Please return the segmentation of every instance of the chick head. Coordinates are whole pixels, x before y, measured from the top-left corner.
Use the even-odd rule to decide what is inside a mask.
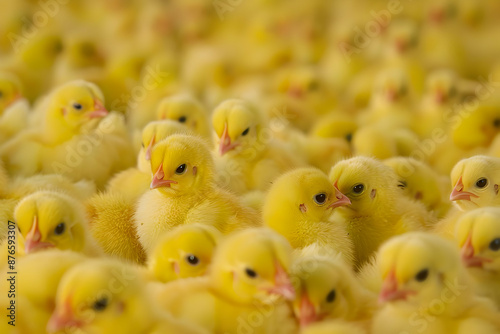
[[[136,268],[128,266],[116,260],[105,259],[89,260],[70,269],[61,279],[55,298],[56,303],[55,308],[47,325],[47,333],[58,333],[62,331],[78,330],[87,333],[107,333],[116,331],[118,333],[137,333],[129,321],[123,321],[129,319],[148,319],[147,311],[151,312],[147,302],[147,295],[143,288],[145,284]]]
[[[377,261],[383,282],[379,298],[379,303],[391,303],[399,307],[431,307],[433,300],[441,298],[443,291],[459,283],[464,283],[465,277],[464,269],[461,265],[458,249],[451,242],[433,234],[422,232],[411,232],[393,238],[382,245],[379,251]]]
[[[455,233],[455,239],[461,249],[462,263],[471,270],[474,275],[498,275],[500,267],[500,208],[496,207],[486,207],[473,210],[463,215],[457,222]]]
[[[203,134],[204,128],[208,121],[208,113],[200,102],[188,95],[176,95],[164,98],[159,104],[157,108],[156,115],[157,119],[166,119],[178,122],[188,127],[198,134]]]
[[[228,299],[236,303],[245,304],[262,303],[266,304],[274,302],[280,296],[288,300],[294,300],[295,293],[289,277],[292,248],[285,238],[269,229],[261,228],[251,228],[231,234],[217,249],[210,268],[210,279],[216,290]]]
[[[296,291],[296,298],[293,303],[293,308],[296,316],[299,320],[301,327],[329,318],[339,318],[349,320],[354,309],[358,307],[356,304],[357,295],[356,288],[354,284],[355,278],[348,267],[341,260],[323,256],[309,256],[301,258],[294,263],[291,273]]]
[[[151,157],[151,171],[153,176],[150,188],[157,189],[164,194],[168,196],[178,196],[199,191],[212,184],[214,176],[214,162],[209,149],[201,139],[197,137],[188,135],[177,134],[168,137],[154,146]]]
[[[450,200],[454,202],[458,208],[464,211],[470,210],[476,208],[494,205],[498,198],[498,194],[500,182],[498,178],[499,173],[500,159],[492,157],[477,155],[460,161],[455,165],[451,172],[451,185],[454,187],[450,195]]]
[[[109,113],[104,106],[104,97],[98,86],[92,83],[82,80],[75,80],[58,87],[53,93],[50,98],[49,117],[63,120],[66,125],[72,129],[77,130],[91,119],[105,117]]]
[[[353,135],[357,129],[357,124],[355,118],[347,114],[335,114],[326,116],[319,120],[313,128],[311,134],[318,137],[329,138],[343,138],[350,142],[352,141]]]
[[[24,247],[25,253],[31,253],[42,249],[55,247],[63,250],[67,250],[81,251],[85,245],[86,232],[85,227],[84,213],[82,208],[71,198],[66,195],[60,193],[49,191],[38,191],[22,199],[16,207],[14,214],[15,221],[24,240]]]
[[[352,204],[339,208],[339,210],[348,210],[353,211],[359,214],[373,213],[382,207],[387,201],[391,202],[397,198],[398,190],[398,184],[397,177],[392,168],[385,165],[380,161],[372,158],[359,156],[338,162],[332,169],[329,177],[335,188],[341,193],[348,197]]]
[[[158,280],[162,282],[167,282],[182,278],[203,276],[205,274],[212,259],[213,254],[221,237],[221,233],[215,228],[211,226],[200,224],[190,224],[180,226],[162,236],[149,258],[149,262],[148,266]]]
[[[20,81],[16,77],[9,73],[0,73],[0,115],[12,104],[22,97],[22,90]]]
[[[492,101],[482,103],[472,110],[465,110],[464,117],[458,117],[457,115],[452,134],[453,142],[460,148],[466,150],[472,149],[478,147],[489,147],[493,140],[500,132],[500,112],[499,103],[497,99],[496,103],[491,103]],[[460,115],[462,115],[463,110],[460,110]]]
[[[93,66],[102,66],[104,63],[104,56],[99,46],[96,42],[95,39],[90,36],[80,35],[73,35],[65,41],[65,47],[64,52],[67,58],[70,65],[75,68],[81,68]]]
[[[374,84],[372,99],[374,104],[389,105],[399,102],[404,101],[409,95],[410,84],[407,75],[404,71],[395,69],[393,70],[386,70],[379,74]]]
[[[456,98],[458,94],[458,90],[457,86],[458,76],[454,71],[446,69],[438,70],[431,73],[426,81],[426,93],[432,100],[436,104],[443,104],[447,103]]]
[[[393,22],[388,28],[388,38],[389,46],[399,54],[404,54],[410,50],[415,49],[418,44],[419,29],[417,24],[413,20],[407,19],[401,19]]]
[[[235,155],[246,151],[255,146],[259,142],[263,124],[263,117],[257,109],[249,103],[243,100],[237,99],[230,99],[223,102],[216,107],[212,116],[212,124],[218,138],[218,146],[219,154],[222,155],[229,153]]]

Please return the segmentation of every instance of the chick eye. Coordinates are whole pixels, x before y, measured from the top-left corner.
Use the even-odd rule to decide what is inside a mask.
[[[181,123],[185,123],[187,119],[186,116],[182,116],[177,120]]]
[[[352,133],[349,133],[345,135],[345,139],[349,142],[353,141],[352,140]]]
[[[253,270],[249,268],[246,268],[245,271],[246,275],[251,278],[255,278],[257,277],[257,273]]]
[[[96,311],[102,311],[108,306],[108,302],[107,298],[102,298],[94,302],[93,306],[92,304],[92,309]]]
[[[141,143],[142,148],[146,148],[145,147],[144,143]]]
[[[418,282],[422,282],[426,280],[429,274],[429,270],[427,269],[423,269],[425,270],[422,270],[416,274],[415,278]]]
[[[185,173],[187,169],[187,168],[186,164],[180,164],[182,165],[178,166],[175,172],[176,174],[181,175]]]
[[[476,187],[480,188],[484,188],[487,184],[488,182],[486,178],[483,178],[479,179],[476,183]]]
[[[246,128],[248,129],[245,129],[242,133],[243,136],[246,136],[249,132],[250,128]]]
[[[54,232],[56,235],[60,235],[64,233],[65,229],[65,223],[61,223],[59,224],[55,227]]]
[[[314,81],[312,81],[309,85],[309,87],[308,87],[310,91],[313,91],[318,89],[319,87],[319,86],[318,82]]]
[[[317,193],[314,197],[314,201],[318,204],[321,205],[325,203],[327,198],[326,194],[322,193],[318,194]]]
[[[493,121],[493,125],[498,128],[499,126],[500,128],[500,119],[496,118],[498,119],[496,119]]]
[[[398,187],[401,189],[405,189],[407,187],[407,183],[404,181],[399,181],[398,183]]]
[[[335,290],[331,290],[328,294],[326,298],[326,300],[328,303],[332,303],[335,300],[336,296],[336,292]]]
[[[186,256],[186,260],[189,264],[194,266],[198,264],[199,263],[199,259],[194,255],[190,254],[191,255]]]
[[[359,194],[363,192],[364,190],[364,185],[362,184],[358,184],[353,187],[353,192],[357,194]]]
[[[490,244],[489,247],[492,251],[496,251],[500,250],[500,238],[498,238],[494,239]]]
[[[72,105],[75,110],[80,110],[84,107],[79,103],[75,103],[77,102],[73,103],[73,105]]]
[[[3,96],[3,92],[1,90],[0,92],[0,98],[4,97]]]

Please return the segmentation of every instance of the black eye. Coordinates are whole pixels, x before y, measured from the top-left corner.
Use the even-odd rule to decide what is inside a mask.
[[[75,103],[77,102],[73,103],[73,108],[76,110],[80,110],[84,107],[79,103]]]
[[[249,133],[250,128],[248,128],[242,132],[242,135],[245,136]]]
[[[189,264],[194,266],[198,264],[199,263],[199,259],[194,255],[190,254],[191,255],[186,256],[186,260]]]
[[[326,298],[326,300],[328,303],[332,303],[335,300],[336,296],[336,292],[335,290],[331,290],[328,294]]]
[[[141,143],[142,148],[144,148],[145,147],[144,143]]]
[[[314,196],[314,200],[317,204],[321,205],[325,203],[327,198],[326,194],[322,193],[318,194]]]
[[[314,81],[312,81],[309,85],[309,90],[312,91],[316,90],[320,87],[319,86],[318,82]]]
[[[187,169],[187,168],[186,164],[181,164],[183,165],[178,166],[175,172],[176,174],[180,175],[185,173]]]
[[[353,187],[353,192],[357,194],[358,194],[362,193],[364,189],[364,185],[362,184],[358,184]]]
[[[492,251],[496,251],[500,250],[500,238],[496,238],[498,239],[494,239],[490,244],[489,247]]]
[[[495,119],[493,123],[494,126],[498,128],[499,126],[500,128],[500,119]]]
[[[252,278],[256,278],[257,277],[257,273],[253,270],[249,268],[247,268],[245,269],[245,273],[246,273],[248,277]]]
[[[486,178],[483,178],[479,179],[476,183],[476,187],[480,188],[484,188],[487,184],[488,182]]]
[[[185,116],[181,116],[178,121],[181,123],[185,123],[187,119]]]
[[[65,229],[65,223],[61,223],[59,224],[58,224],[54,230],[54,232],[56,235],[60,235],[64,233]]]
[[[347,135],[346,133],[345,139],[349,142],[353,141],[352,140],[352,133],[348,133]]]
[[[3,96],[3,92],[1,90],[0,92],[0,98],[4,97]]]
[[[422,282],[426,280],[429,274],[429,270],[428,269],[424,269],[417,273],[417,275],[415,277],[416,280],[420,282]]]
[[[107,298],[102,298],[98,300],[93,303],[92,308],[96,311],[102,311],[107,307],[108,303],[108,302]]]
[[[405,189],[407,187],[407,183],[404,181],[399,181],[398,183],[398,187],[401,189]]]

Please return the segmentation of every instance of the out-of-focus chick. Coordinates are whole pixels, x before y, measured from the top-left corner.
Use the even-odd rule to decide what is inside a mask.
[[[424,203],[429,211],[433,211],[439,219],[449,211],[451,204],[448,198],[450,190],[448,178],[437,174],[433,169],[423,162],[412,158],[400,157],[396,157],[385,160],[384,163],[392,168],[397,175],[400,182],[399,186],[407,196],[413,199]]]
[[[306,256],[295,261],[291,272],[292,280],[295,284],[297,296],[293,304],[295,314],[299,321],[301,328],[305,328],[317,322],[329,319],[340,319],[354,323],[360,327],[368,330],[370,320],[376,308],[376,296],[356,284],[357,280],[349,267],[342,261],[337,258],[322,256]]]
[[[458,250],[452,243],[435,235],[422,232],[415,232],[399,236],[392,239],[382,246],[378,255],[379,261],[379,270],[383,283],[379,298],[382,308],[374,317],[372,329],[374,334],[386,334],[408,332],[433,333],[465,333],[471,331],[485,333],[499,333],[498,312],[491,301],[475,295],[464,267],[461,264]]]
[[[264,224],[276,231],[285,237],[294,248],[302,248],[314,244],[328,249],[334,254],[339,254],[347,264],[352,265],[354,260],[352,243],[348,236],[345,227],[332,219],[334,208],[350,204],[350,200],[334,188],[325,173],[313,168],[299,168],[283,175],[274,181],[267,195],[263,211]]]
[[[152,252],[148,257],[148,267],[156,279],[164,283],[178,279],[205,275],[212,260],[212,256],[221,237],[220,232],[215,228],[211,226],[200,224],[190,224],[188,225],[182,225],[162,235]]]
[[[318,120],[315,125],[312,129],[310,133],[313,136],[325,138],[342,138],[351,143],[353,136],[356,131],[358,127],[356,120],[353,116],[346,113],[347,114],[332,114],[326,115]]]
[[[346,195],[350,199],[351,204],[337,208],[338,218],[346,227],[348,233],[354,244],[356,257],[358,267],[364,263],[378,248],[381,243],[393,236],[410,231],[423,229],[433,224],[436,218],[426,210],[424,205],[401,195],[401,191],[398,187],[398,177],[392,169],[381,162],[372,158],[362,157],[356,157],[340,162],[333,167],[329,178],[338,192]]]
[[[102,251],[98,246],[92,237],[89,230],[88,223],[85,218],[84,209],[78,200],[62,193],[51,191],[38,191],[22,199],[16,207],[14,214],[15,221],[22,237],[19,240],[19,246],[26,254],[48,248],[57,248],[63,250],[71,250],[93,256],[102,255]]]
[[[271,230],[261,228],[241,230],[229,236],[217,249],[207,277],[178,280],[163,286],[156,294],[162,305],[176,317],[200,325],[213,333],[234,333],[243,328],[251,330],[256,334],[273,333],[293,333],[296,327],[290,306],[281,299],[292,300],[295,295],[289,276],[292,249],[286,239]],[[266,315],[260,323],[250,322],[252,315],[264,311]]]
[[[195,326],[175,320],[168,314],[163,312],[154,302],[153,298],[147,293],[145,276],[141,269],[110,259],[99,259],[97,260],[90,260],[73,267],[64,274],[57,290],[55,301],[55,309],[51,316],[46,328],[48,333],[58,333],[68,329],[79,330],[89,333],[107,333],[115,331],[119,333],[143,334],[166,333],[170,334],[179,333],[204,333]]]
[[[215,184],[215,171],[214,162],[209,149],[199,137],[178,134],[170,136],[157,144],[153,149],[151,160],[151,171],[153,175],[150,187],[151,191],[145,193],[139,200],[135,218],[135,222],[141,243],[147,252],[151,251],[159,237],[162,233],[176,226],[191,223],[202,223],[214,226],[224,234],[250,226],[256,226],[260,224],[261,220],[257,211],[246,207],[232,194],[221,189]]]
[[[462,262],[467,268],[473,279],[477,292],[482,295],[493,299],[499,307],[500,305],[500,218],[500,208],[494,207],[487,207],[470,211],[465,214],[457,221],[455,233],[455,239],[458,245],[461,249]]]
[[[4,142],[20,131],[26,126],[28,117],[29,107],[28,101],[22,97],[22,90],[20,81],[14,76],[8,73],[0,73],[0,144]]]
[[[273,180],[286,171],[294,167],[302,166],[303,162],[295,156],[288,148],[272,138],[271,130],[267,129],[263,116],[259,110],[246,101],[235,99],[223,101],[214,111],[212,117],[212,123],[218,138],[217,143],[218,151],[222,165],[219,169],[219,178],[225,181],[225,186],[238,193],[243,193],[250,190],[260,190],[264,191],[270,187]]]

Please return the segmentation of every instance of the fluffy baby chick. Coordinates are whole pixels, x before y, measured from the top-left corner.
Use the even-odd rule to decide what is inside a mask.
[[[276,231],[285,237],[294,248],[302,248],[315,244],[321,247],[326,247],[334,253],[340,254],[347,264],[353,264],[353,246],[345,227],[332,219],[334,208],[350,204],[350,200],[333,187],[326,174],[314,168],[299,168],[283,175],[274,181],[267,195],[263,211],[264,224]]]
[[[60,281],[65,272],[74,266],[86,260],[82,253],[76,253],[68,250],[64,251],[54,249],[36,253],[16,259],[16,265],[15,263],[17,273],[15,285],[16,287],[16,310],[17,316],[15,320],[15,326],[11,326],[5,321],[0,322],[0,332],[8,334],[22,334],[26,333],[39,334],[46,334],[45,328],[54,309],[56,292]],[[4,309],[9,308],[11,299],[7,297],[11,282],[6,279],[1,279],[0,286],[1,291],[5,291],[0,297],[0,306]],[[11,270],[6,267],[1,271],[2,277],[10,278],[8,274]]]
[[[214,226],[225,234],[235,230],[260,224],[260,218],[257,212],[242,205],[234,195],[219,188],[215,183],[215,169],[213,159],[208,148],[202,140],[193,136],[179,134],[170,136],[156,145],[152,151],[151,164],[151,171],[153,175],[150,187],[151,191],[145,193],[139,200],[135,217],[135,222],[141,243],[147,252],[151,251],[161,234],[176,226],[191,223],[201,223]]]
[[[302,165],[302,161],[298,160],[292,153],[273,139],[269,129],[266,133],[266,125],[262,113],[246,101],[235,99],[223,101],[214,111],[212,117],[212,123],[218,138],[217,142],[218,150],[223,167],[219,168],[220,177],[231,190],[241,193],[251,190],[264,190],[268,189],[272,181],[284,172],[296,166]]]
[[[383,283],[379,298],[382,308],[374,318],[372,329],[374,334],[382,333],[386,334],[407,332],[412,333],[465,333],[471,331],[485,333],[499,333],[498,312],[493,304],[488,300],[476,296],[469,282],[465,268],[461,265],[458,251],[452,243],[437,236],[421,232],[414,232],[393,238],[382,246],[378,255],[379,263],[379,270]]]
[[[75,199],[67,195],[61,193],[50,191],[38,191],[22,199],[16,207],[14,214],[15,221],[22,237],[19,240],[19,246],[27,254],[43,249],[50,248],[56,248],[64,250],[71,250],[83,253],[87,255],[95,256],[103,254],[101,250],[91,236],[84,214],[84,210],[81,204]]]
[[[340,162],[333,167],[330,174],[330,179],[337,191],[348,197],[352,204],[335,209],[341,223],[345,224],[349,237],[353,240],[356,257],[356,264],[360,266],[378,249],[379,245],[392,236],[404,233],[409,231],[422,229],[433,224],[435,220],[434,216],[427,212],[424,205],[401,195],[401,191],[398,187],[398,178],[392,169],[381,162],[372,158],[364,157],[356,157]]]
[[[29,107],[28,101],[22,97],[22,91],[21,84],[16,77],[8,73],[0,73],[0,143],[4,142],[20,131],[26,126],[28,117]]]
[[[292,279],[295,283],[297,296],[294,302],[294,312],[299,321],[301,328],[305,328],[314,323],[329,319],[340,319],[351,322],[362,328],[368,329],[371,317],[376,307],[376,297],[356,284],[357,280],[349,267],[338,258],[322,256],[306,256],[296,260],[291,270]]]
[[[176,317],[202,326],[212,333],[235,333],[239,331],[258,333],[294,333],[295,325],[290,308],[282,299],[292,300],[295,295],[289,276],[292,249],[286,239],[271,230],[260,228],[236,232],[223,241],[217,249],[207,277],[178,280],[163,286],[156,294],[162,305]],[[252,321],[252,317],[258,317],[259,322]]]
[[[437,217],[442,217],[446,214],[450,207],[450,203],[448,199],[449,189],[449,182],[447,178],[436,173],[433,169],[423,162],[412,158],[400,157],[394,157],[384,161],[385,164],[391,167],[397,175],[400,182],[400,187],[408,197],[421,202],[427,207],[427,210],[435,212]]]
[[[111,259],[88,260],[72,268],[63,276],[57,290],[55,308],[47,325],[47,333],[58,333],[62,331],[77,330],[89,333],[109,333],[114,331],[120,333],[148,334],[159,333],[204,333],[193,325],[187,324],[174,320],[170,315],[163,313],[146,292],[144,275],[139,269]]]
[[[191,224],[187,225],[182,225],[163,235],[159,240],[153,251],[148,258],[148,267],[156,279],[162,282],[167,282],[182,278],[203,276],[206,272],[211,262],[214,251],[221,238],[220,232],[215,228],[211,226],[200,224]]]
[[[500,271],[498,270],[500,263],[500,258],[499,254],[500,246],[500,208],[494,207],[487,207],[473,210],[463,215],[456,223],[455,238],[458,245],[461,249],[462,262],[467,268],[473,279],[477,292],[483,296],[491,298],[500,306]]]

